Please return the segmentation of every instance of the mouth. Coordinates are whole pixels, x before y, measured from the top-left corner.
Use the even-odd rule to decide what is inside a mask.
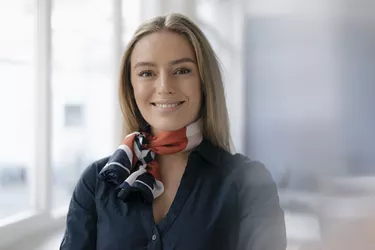
[[[162,109],[168,109],[177,107],[183,104],[184,102],[185,101],[181,101],[177,102],[171,102],[165,103],[161,102],[155,103],[157,102],[150,103],[154,106]]]

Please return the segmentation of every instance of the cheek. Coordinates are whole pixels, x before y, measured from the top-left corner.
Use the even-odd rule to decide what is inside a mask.
[[[150,94],[151,94],[150,88],[147,88],[140,84],[135,84],[134,86],[133,84],[133,89],[135,98],[137,105],[145,105],[147,101],[148,102]]]
[[[201,90],[201,86],[200,84],[196,84],[192,86],[191,86],[188,91],[189,91],[189,96],[192,103],[196,105],[200,105],[201,103],[201,96],[202,98]]]

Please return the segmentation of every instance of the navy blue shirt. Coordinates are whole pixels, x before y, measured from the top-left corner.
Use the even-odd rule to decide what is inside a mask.
[[[204,140],[189,156],[188,162],[174,200],[166,216],[156,226],[153,215],[152,204],[134,200],[125,203],[117,198],[115,189],[98,180],[97,175],[105,165],[109,158],[105,158],[94,163],[87,168],[82,175],[75,189],[68,211],[65,234],[60,249],[65,250],[90,250],[94,249],[105,250],[136,250],[141,249],[170,250],[174,249],[181,250],[211,249],[218,250],[242,249],[251,250],[286,250],[286,243],[284,213],[280,207],[276,186],[269,173],[261,163],[252,161],[239,154],[233,155],[212,145],[208,140]]]

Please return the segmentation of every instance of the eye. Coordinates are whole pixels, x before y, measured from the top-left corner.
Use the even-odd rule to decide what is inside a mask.
[[[177,75],[187,74],[191,72],[191,70],[186,68],[180,68],[178,69],[173,73]]]
[[[152,71],[148,70],[145,70],[140,72],[139,71],[138,76],[143,77],[149,77],[153,76],[153,75]]]

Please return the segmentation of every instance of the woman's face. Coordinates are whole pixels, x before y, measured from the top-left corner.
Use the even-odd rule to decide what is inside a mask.
[[[131,71],[131,83],[133,87],[136,103],[143,117],[150,125],[154,134],[163,131],[170,131],[179,129],[193,122],[198,118],[201,106],[201,87],[199,74],[194,51],[188,41],[178,34],[166,31],[162,31],[147,35],[137,42],[133,50],[130,63]]]

